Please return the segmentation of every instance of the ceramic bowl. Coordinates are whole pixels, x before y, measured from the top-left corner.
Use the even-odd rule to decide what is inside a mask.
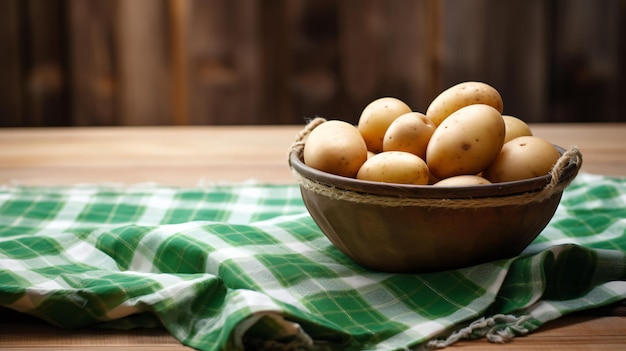
[[[295,177],[298,181],[305,206],[320,229],[337,248],[359,265],[372,270],[403,273],[420,273],[454,269],[512,257],[521,253],[545,228],[555,213],[564,189],[576,176],[582,164],[582,156],[578,150],[571,155],[565,155],[566,150],[557,146],[561,155],[560,168],[547,175],[525,180],[474,186],[440,187],[429,185],[405,185],[365,181],[334,175],[311,168],[302,162],[302,149],[290,149],[289,163]]]

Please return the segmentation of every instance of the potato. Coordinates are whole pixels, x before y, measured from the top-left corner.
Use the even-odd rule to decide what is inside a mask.
[[[449,116],[454,112],[463,107],[473,104],[483,104],[490,105],[501,113],[503,110],[503,101],[498,91],[488,84],[481,82],[468,81],[452,86],[438,95],[431,103],[427,109],[426,115],[437,127]]]
[[[495,161],[483,172],[483,176],[494,183],[512,181],[526,179],[545,175],[549,173],[559,158],[560,154],[554,145],[539,137],[533,136],[521,136],[510,141],[505,144]]]
[[[533,136],[532,132],[529,126],[522,120],[516,117],[507,115],[502,115],[505,123],[505,143],[517,137],[522,136]]]
[[[348,177],[355,177],[359,169],[367,158],[367,147],[361,135],[356,127],[346,122],[337,120],[330,120],[321,124],[311,131],[306,140],[303,152],[303,160],[306,165],[325,172]]]
[[[365,107],[360,116],[358,123],[358,129],[366,143],[368,150],[378,153],[383,151],[383,139],[389,125],[398,117],[403,114],[411,112],[410,107],[405,103],[397,98],[389,97],[384,97],[373,101]]]
[[[476,175],[493,162],[500,152],[504,142],[505,130],[504,121],[499,111],[489,105],[481,104],[473,104],[459,109],[442,122],[433,134],[427,148],[426,161],[429,168],[436,178],[442,179],[463,174]]]
[[[469,186],[485,184],[491,184],[490,181],[480,176],[474,175],[458,175],[460,176],[455,176],[444,179],[433,184],[435,186]]]
[[[412,153],[425,160],[426,152],[426,148],[431,137],[436,127],[432,121],[423,114],[418,112],[411,112],[400,116],[393,121],[388,128],[385,134],[383,142],[383,151],[403,151]]]
[[[379,182],[424,185],[428,184],[429,176],[428,168],[425,162],[417,156],[411,153],[399,151],[389,151],[380,153],[373,156],[364,163],[358,172],[356,178],[362,180],[375,181]]]

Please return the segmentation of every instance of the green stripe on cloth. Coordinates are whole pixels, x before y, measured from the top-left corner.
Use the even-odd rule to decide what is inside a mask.
[[[0,190],[0,306],[32,315],[59,326],[70,328],[89,326],[124,328],[163,326],[184,344],[202,350],[270,348],[400,350],[444,347],[459,339],[484,337],[494,342],[504,342],[517,335],[530,333],[545,323],[568,313],[606,305],[626,298],[626,179],[581,173],[565,192],[556,214],[544,232],[518,257],[451,271],[416,275],[373,272],[359,267],[334,248],[317,227],[303,205],[297,185],[236,184],[194,188],[180,188],[151,185],[118,186],[98,185],[79,185],[68,187],[3,186]]]

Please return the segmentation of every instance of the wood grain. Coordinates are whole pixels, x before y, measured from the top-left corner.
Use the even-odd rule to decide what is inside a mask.
[[[20,36],[21,38],[19,11],[19,0],[8,0],[0,2],[0,48],[3,48],[3,52],[0,56],[0,99],[0,127],[14,127],[23,125],[22,90],[22,66],[21,45]]]
[[[21,24],[25,29],[22,33],[22,55],[19,60],[22,65],[22,89],[23,97],[22,104],[24,120],[33,125],[46,125],[53,126],[66,125],[71,121],[67,103],[69,97],[67,76],[68,64],[65,54],[67,47],[67,41],[64,35],[65,15],[59,0],[51,0],[49,1],[30,1],[20,2],[21,18]]]
[[[95,2],[75,0],[4,0],[0,11],[0,126],[44,126],[292,124],[317,115],[355,122],[365,105],[379,96],[394,96],[403,99],[416,111],[424,111],[440,91],[463,80],[478,80],[490,83],[503,94],[505,112],[531,122],[625,122],[626,108],[619,98],[626,96],[626,72],[622,64],[625,44],[626,10],[623,1],[578,0],[574,5],[564,1],[431,0],[363,0],[359,1],[301,0],[260,2],[252,0],[156,0],[122,0]]]
[[[0,183],[17,182],[24,184],[46,184],[50,185],[73,184],[79,182],[115,182],[130,183],[151,182],[182,186],[192,186],[205,182],[239,182],[252,179],[263,182],[276,183],[289,183],[294,181],[287,164],[287,151],[301,127],[297,126],[196,126],[192,127],[122,127],[31,129],[0,129]],[[581,149],[584,161],[582,171],[591,173],[626,176],[626,144],[622,141],[626,131],[626,124],[530,124],[535,134],[565,148],[575,145]]]
[[[117,1],[117,7],[115,33],[115,40],[119,48],[116,52],[116,62],[119,66],[119,87],[121,95],[118,110],[123,125],[166,125],[173,124],[173,97],[169,48],[169,41],[163,39],[169,37],[169,28],[166,11],[167,7],[165,0],[152,1],[148,0],[137,0],[133,1]]]
[[[356,124],[362,108],[374,99],[383,96],[394,96],[407,102],[414,110],[425,111],[429,103],[443,87],[441,64],[442,54],[441,50],[445,43],[442,33],[444,19],[440,2],[406,1],[383,2],[375,0],[367,1],[345,1],[339,3],[340,42],[341,52],[339,57],[340,69],[338,73],[344,82],[341,86],[346,91],[342,93],[352,106],[341,118]]]
[[[163,351],[177,351],[194,350],[183,345],[164,329],[150,329],[120,330],[87,328],[71,330],[56,327],[34,320],[22,321],[8,325],[6,320],[0,323],[0,350],[54,350],[110,350],[114,347],[132,351],[146,351],[150,350]]]
[[[295,137],[298,127],[198,127],[169,127],[88,128],[28,129],[0,130],[0,183],[15,181],[25,184],[70,184],[80,182],[122,182],[127,183],[156,182],[165,184],[192,186],[205,181],[214,182],[239,182],[253,179],[277,183],[294,181],[287,166],[287,151]]]
[[[68,17],[70,46],[69,55],[72,63],[71,86],[71,93],[73,97],[71,104],[73,124],[79,126],[91,125],[96,126],[118,124],[120,116],[116,108],[120,95],[118,77],[113,49],[115,45],[113,34],[115,7],[115,1],[96,2],[92,1],[70,0]]]
[[[119,347],[125,350],[138,351],[156,350],[161,351],[183,351],[192,349],[181,344],[166,331],[161,329],[112,330],[88,328],[73,330],[62,329],[35,321],[9,324],[0,323],[0,350],[42,351],[47,350],[55,351],[59,350],[109,350],[113,347]],[[576,316],[563,318],[546,324],[531,335],[515,338],[512,342],[505,344],[492,344],[484,339],[474,340],[463,340],[449,347],[450,350],[476,351],[481,350],[530,351],[622,351],[626,341],[625,329],[626,321],[625,317],[595,317]]]
[[[260,4],[255,1],[243,0],[231,1],[189,1],[189,12],[185,22],[188,31],[186,40],[187,44],[188,76],[184,77],[188,93],[187,98],[190,110],[189,123],[193,125],[214,124],[255,124],[268,123],[267,119],[272,119],[271,115],[264,112],[259,105],[264,85],[276,81],[272,79],[264,79],[261,59],[263,35],[259,32],[258,27],[262,19],[258,14]]]

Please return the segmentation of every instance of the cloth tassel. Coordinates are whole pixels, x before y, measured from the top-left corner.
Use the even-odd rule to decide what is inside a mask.
[[[474,339],[484,337],[489,341],[493,343],[505,343],[511,341],[514,337],[527,334],[530,331],[522,325],[532,317],[528,315],[520,316],[498,314],[487,318],[483,317],[473,322],[468,326],[454,332],[444,339],[436,339],[428,341],[422,349],[426,350],[441,349],[451,345],[462,339]]]

